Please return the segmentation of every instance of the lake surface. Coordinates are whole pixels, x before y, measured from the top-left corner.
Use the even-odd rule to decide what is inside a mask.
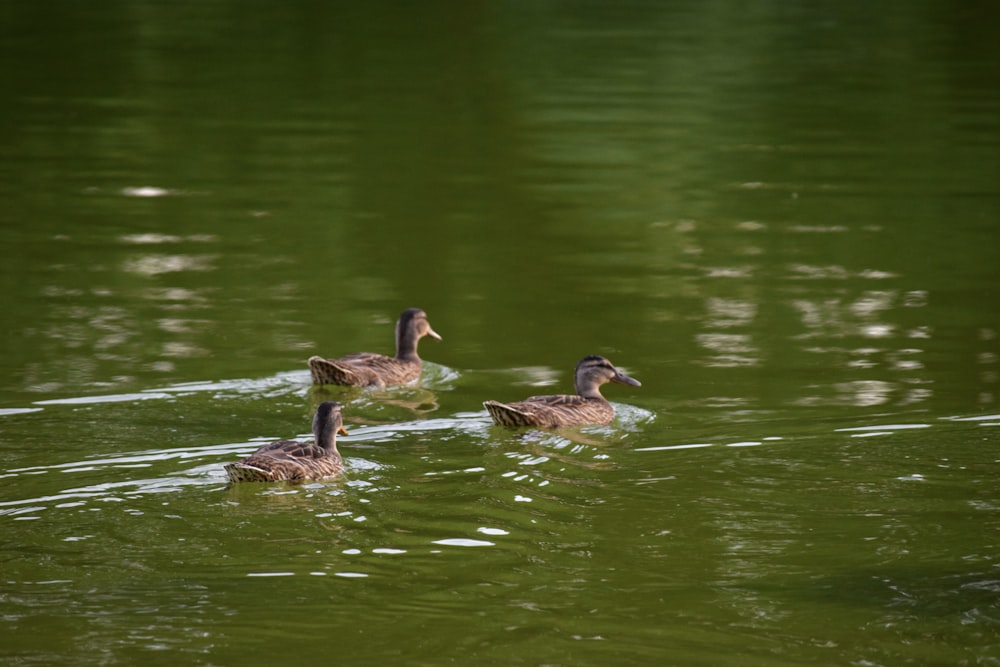
[[[297,1],[249,8],[242,2],[56,2],[4,6],[0,42],[6,104],[0,105],[0,305],[4,314],[0,369],[0,660],[6,664],[363,664],[606,665],[1000,664],[1000,44],[995,38],[1000,11],[989,3],[693,3],[434,3],[392,8]],[[326,399],[344,403],[346,477],[321,483],[227,486],[223,466],[270,440],[307,434],[315,405]],[[492,427],[481,402],[572,391],[572,367],[586,354],[603,354],[643,384],[604,387],[618,414],[614,424],[555,432]],[[394,320],[407,306],[423,307],[444,341],[424,340],[421,383],[382,391],[311,387],[305,359],[361,351],[392,352]]]

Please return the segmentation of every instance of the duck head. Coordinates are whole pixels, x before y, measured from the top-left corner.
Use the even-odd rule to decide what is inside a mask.
[[[416,350],[418,341],[425,336],[430,336],[438,341],[442,340],[441,336],[433,330],[424,311],[418,308],[411,308],[404,311],[397,322],[396,331],[397,358],[412,358],[417,356]]]
[[[597,355],[590,355],[582,359],[577,365],[575,372],[575,387],[578,395],[586,397],[601,397],[599,387],[608,382],[612,382],[634,386],[641,386],[640,382],[627,375],[605,358]]]

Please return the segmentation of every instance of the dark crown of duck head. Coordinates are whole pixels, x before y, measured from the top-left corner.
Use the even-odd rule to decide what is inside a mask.
[[[317,409],[313,421],[313,428],[314,434],[323,430],[326,425],[331,425],[334,433],[339,433],[345,435],[349,435],[343,424],[343,416],[341,410],[342,406],[337,402],[331,401],[327,401],[320,404]]]
[[[339,416],[341,415],[341,410],[342,406],[339,402],[331,401],[326,401],[319,404],[316,411],[316,417],[329,419],[335,414]]]

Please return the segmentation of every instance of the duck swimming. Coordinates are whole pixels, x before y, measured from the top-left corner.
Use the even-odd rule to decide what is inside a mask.
[[[422,368],[422,362],[417,353],[418,342],[425,335],[440,341],[442,337],[432,329],[423,309],[411,308],[402,313],[396,325],[396,353],[394,357],[365,352],[351,354],[340,358],[328,359],[318,356],[309,357],[308,363],[314,384],[331,384],[357,386],[368,386],[382,388],[393,385],[405,384],[419,378]]]
[[[575,387],[577,395],[554,395],[534,396],[518,402],[506,403],[489,400],[482,403],[496,424],[509,427],[534,426],[553,428],[577,425],[610,423],[614,416],[614,407],[600,394],[600,386],[608,382],[612,382],[641,387],[640,382],[626,375],[604,357],[593,355],[583,358],[577,365],[575,371]]]
[[[225,465],[226,474],[231,482],[261,482],[285,480],[312,480],[338,476],[343,470],[343,460],[336,446],[336,433],[347,435],[348,431],[344,428],[340,404],[335,402],[324,402],[319,405],[313,420],[313,430],[315,442],[302,442],[291,440],[281,440],[263,446],[241,461]]]

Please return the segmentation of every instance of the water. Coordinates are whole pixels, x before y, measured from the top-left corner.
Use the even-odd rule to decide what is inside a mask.
[[[0,107],[0,305],[4,314],[0,379],[1,657],[10,664],[269,664],[288,658],[361,664],[999,664],[998,463],[1000,459],[1000,238],[1000,102],[995,9],[982,5],[889,3],[873,14],[865,4],[441,4],[392,10],[302,2],[255,9],[217,0],[188,7],[168,3],[16,4],[4,8],[0,44],[8,102]],[[614,425],[557,432],[509,431],[491,426],[480,402],[570,390],[577,359],[604,354],[644,385],[604,389],[619,413]],[[332,398],[346,404],[345,478],[324,483],[227,487],[222,465],[273,439],[307,434],[314,405]],[[444,341],[424,340],[422,384],[379,392],[309,387],[308,355],[391,350],[393,320],[408,306],[422,306]]]

